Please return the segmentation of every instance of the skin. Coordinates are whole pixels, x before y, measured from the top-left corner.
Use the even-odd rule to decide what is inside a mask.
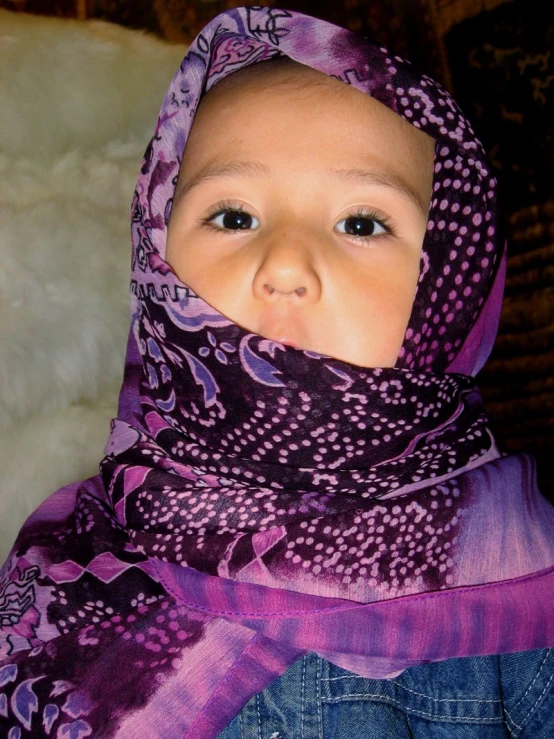
[[[434,140],[371,97],[331,77],[289,60],[279,64],[269,62],[237,72],[214,86],[200,103],[184,153],[168,230],[166,260],[179,278],[213,307],[246,330],[277,341],[330,356],[363,367],[394,367],[408,323],[415,295],[432,186]],[[216,174],[194,185],[193,181],[209,166],[241,161],[255,162],[268,172]],[[373,172],[380,179],[332,179],[329,169],[353,169]],[[226,201],[227,211],[221,212],[221,201]]]

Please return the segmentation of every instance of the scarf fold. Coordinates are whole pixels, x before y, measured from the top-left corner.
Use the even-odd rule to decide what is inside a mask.
[[[28,518],[0,575],[0,726],[10,736],[215,737],[251,697],[283,673],[296,658],[311,651],[362,676],[385,678],[424,662],[553,646],[554,509],[537,490],[534,459],[526,454],[507,456],[497,449],[474,378],[491,350],[499,321],[506,261],[496,210],[496,185],[473,129],[446,91],[406,62],[349,31],[293,11],[254,6],[225,11],[210,22],[192,44],[164,99],[156,129],[145,155],[132,206],[131,322],[123,386],[99,475],[55,492]],[[373,96],[436,140],[433,193],[415,302],[395,368],[362,368],[328,356],[283,345],[238,327],[180,281],[164,260],[168,218],[182,154],[201,95],[237,69],[284,54]]]

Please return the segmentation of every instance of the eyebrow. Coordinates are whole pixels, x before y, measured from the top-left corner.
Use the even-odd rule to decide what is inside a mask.
[[[376,185],[393,189],[405,196],[427,216],[427,209],[420,195],[402,178],[397,174],[375,170],[330,168],[324,173],[326,177],[339,182],[347,183]],[[183,184],[175,198],[177,202],[194,188],[207,181],[219,178],[245,176],[254,179],[263,179],[271,176],[271,170],[267,165],[254,161],[233,161],[228,162],[208,164]]]

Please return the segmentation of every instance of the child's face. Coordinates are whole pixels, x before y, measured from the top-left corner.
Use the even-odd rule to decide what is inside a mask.
[[[169,225],[166,258],[180,279],[217,310],[249,332],[365,367],[394,366],[406,331],[415,294],[432,185],[434,141],[369,96],[315,70],[303,67],[296,74],[316,85],[275,84],[275,73],[233,74],[211,89],[199,106],[184,154]],[[367,174],[345,174],[350,170]]]

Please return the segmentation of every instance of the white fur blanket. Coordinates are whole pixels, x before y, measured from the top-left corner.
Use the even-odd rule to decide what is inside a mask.
[[[141,159],[154,125],[162,97],[186,50],[143,34],[99,21],[85,22],[45,18],[0,11],[0,545],[1,565],[22,522],[41,500],[60,486],[96,473],[116,407],[129,320],[127,295],[130,253],[129,209]]]

